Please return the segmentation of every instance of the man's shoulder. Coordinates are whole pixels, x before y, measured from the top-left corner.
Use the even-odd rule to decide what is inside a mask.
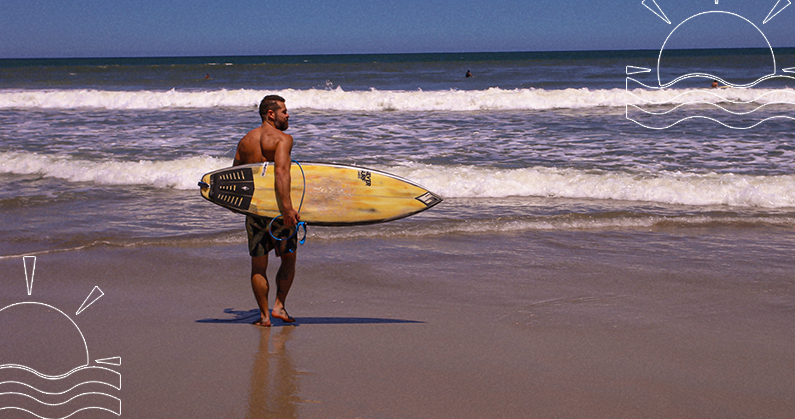
[[[280,130],[274,129],[273,130],[263,131],[260,138],[261,138],[263,142],[267,142],[274,147],[280,143],[292,144],[293,138],[291,135],[287,134]]]
[[[292,135],[282,132],[281,131],[282,140],[287,141],[290,143],[294,142],[293,141],[293,139]]]

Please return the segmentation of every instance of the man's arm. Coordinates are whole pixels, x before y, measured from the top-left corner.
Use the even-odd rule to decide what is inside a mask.
[[[300,219],[300,215],[293,207],[290,194],[291,190],[291,176],[290,172],[291,164],[291,151],[293,143],[293,138],[289,135],[285,134],[277,143],[274,156],[275,176],[275,187],[277,199],[283,218],[285,226],[290,227],[295,226]]]

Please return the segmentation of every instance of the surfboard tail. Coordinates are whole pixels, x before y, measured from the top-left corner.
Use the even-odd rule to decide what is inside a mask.
[[[199,183],[201,190],[202,196],[214,203],[225,207],[236,212],[241,212],[245,213],[249,209],[255,188],[252,169],[247,167],[243,167],[239,169],[214,172],[206,174]]]

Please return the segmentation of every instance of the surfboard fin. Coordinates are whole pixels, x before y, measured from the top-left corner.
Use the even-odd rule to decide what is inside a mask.
[[[429,208],[434,206],[439,203],[443,201],[443,199],[437,195],[430,192],[428,192],[416,198],[414,198],[423,203]]]

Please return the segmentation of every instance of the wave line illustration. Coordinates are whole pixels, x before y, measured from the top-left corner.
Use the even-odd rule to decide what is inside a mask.
[[[40,400],[36,397],[20,392],[6,392],[4,393],[0,393],[0,400],[4,399],[17,398],[17,397],[31,400],[39,404],[50,407],[60,407],[69,404],[78,399],[92,398],[92,396],[100,396],[109,398],[114,400],[120,404],[120,398],[105,393],[97,392],[86,392],[71,397],[65,401],[55,402],[47,402]],[[12,406],[5,408],[0,408],[0,410],[9,408],[13,408],[16,406]]]
[[[96,366],[84,367],[79,368],[70,373],[63,376],[48,376],[37,372],[28,367],[3,365],[5,366],[0,366],[0,390],[5,383],[19,382],[24,383],[44,393],[59,393],[58,388],[62,388],[69,387],[70,390],[84,384],[96,383],[105,385],[120,390],[121,388],[121,374],[108,368]]]
[[[684,121],[701,119],[715,122],[727,128],[744,130],[756,127],[765,122],[773,120],[795,120],[795,89],[735,89],[730,87],[725,89],[696,89],[680,91],[650,86],[632,78],[627,78],[627,89],[626,118],[646,128],[653,129],[667,129]],[[755,85],[764,82],[795,81],[792,76],[774,76],[758,80]]]
[[[75,385],[64,391],[48,391],[37,388],[25,382],[13,381],[5,381],[0,384],[0,411],[7,410],[19,410],[27,412],[43,419],[67,418],[80,411],[94,409],[111,412],[119,416],[121,415],[121,399],[106,391],[118,392],[120,389],[109,383],[92,380]],[[33,391],[38,393],[32,396]]]
[[[708,102],[691,102],[684,104],[677,104],[671,109],[659,112],[651,111],[635,105],[629,105],[649,115],[659,116],[666,115],[681,110],[686,107],[695,106],[699,106],[712,107],[716,110],[721,110],[729,114],[737,116],[746,116],[759,110],[765,108],[778,105],[782,105],[782,103],[773,103],[763,104],[757,107],[752,110],[743,112],[739,111],[734,111],[727,109],[719,104]],[[791,117],[788,115],[777,115],[781,117]]]

